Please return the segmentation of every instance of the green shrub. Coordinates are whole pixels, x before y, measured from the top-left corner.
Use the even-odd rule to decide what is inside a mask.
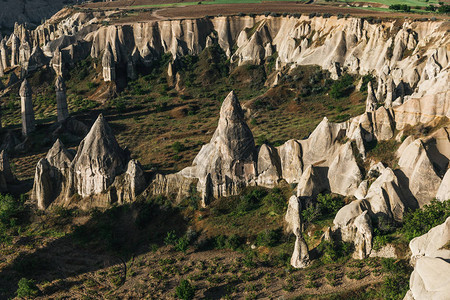
[[[371,82],[372,84],[372,86],[375,82],[375,78],[372,74],[368,74],[364,76],[363,75],[362,82],[360,89],[361,92],[367,91],[368,83]]]
[[[287,202],[280,188],[273,188],[263,199],[263,201],[265,205],[276,213],[279,214],[284,214],[287,208]]]
[[[23,200],[14,199],[12,195],[4,195],[0,194],[0,227],[4,226],[4,227],[8,228],[16,226],[20,218],[24,211]]]
[[[175,153],[177,153],[181,152],[185,150],[185,146],[180,142],[177,141],[172,144],[172,148]]]
[[[252,189],[251,191],[245,194],[240,196],[239,199],[238,203],[236,204],[234,214],[238,216],[240,216],[244,215],[250,211],[260,207],[261,203],[261,200],[267,195],[267,191],[264,189]]]
[[[38,289],[33,280],[29,280],[25,278],[21,278],[19,282],[18,283],[18,288],[16,292],[16,296],[19,298],[34,298],[38,293]]]
[[[175,250],[185,253],[188,248],[189,244],[189,239],[186,237],[182,237],[178,239],[177,240],[175,244]]]
[[[167,245],[175,245],[175,244],[177,241],[178,240],[174,230],[167,232],[166,238],[165,236],[164,243]]]
[[[353,246],[351,243],[335,241],[323,241],[317,248],[318,252],[320,253],[322,262],[327,263],[335,263],[343,260],[349,257],[353,250]]]
[[[409,287],[408,277],[397,275],[393,276],[389,276],[385,277],[383,282],[379,291],[379,296],[383,299],[403,299]]]
[[[317,197],[317,201],[321,212],[323,213],[321,214],[331,214],[335,215],[338,211],[341,208],[345,205],[344,201],[341,196],[336,196],[334,197],[330,194],[319,194]]]
[[[346,73],[339,79],[332,84],[329,94],[335,99],[337,99],[350,95],[350,94],[354,89],[353,81],[353,77],[350,75]]]
[[[265,246],[272,247],[276,245],[279,242],[281,234],[280,230],[271,230],[267,229],[262,232],[259,233],[257,237],[257,244],[261,246]]]
[[[414,238],[424,234],[430,230],[431,228],[443,223],[450,215],[450,202],[449,200],[442,202],[435,200],[433,200],[430,204],[426,205],[420,209],[410,212],[405,215],[404,220],[402,231],[407,239],[410,240]]]
[[[184,300],[189,300],[194,299],[195,293],[195,288],[193,285],[192,286],[188,280],[182,280],[178,286],[176,288],[176,294],[177,298]]]

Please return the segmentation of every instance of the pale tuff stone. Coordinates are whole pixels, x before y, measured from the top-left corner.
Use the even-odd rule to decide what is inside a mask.
[[[356,235],[354,241],[355,247],[355,251],[352,258],[359,259],[363,259],[369,256],[372,250],[372,233],[373,231],[370,217],[365,210],[362,214],[357,217],[354,221],[354,226],[356,229]]]
[[[415,268],[410,277],[410,289],[405,299],[413,299],[417,300],[422,299],[447,299],[450,294],[450,278],[445,275],[450,273],[450,250],[444,248],[450,241],[450,216],[444,223],[431,229],[424,235],[414,238],[410,243],[410,248],[412,253],[411,257],[411,261]]]
[[[255,146],[253,136],[249,128],[244,119],[244,114],[234,92],[230,92],[222,104],[218,126],[211,139],[210,143],[203,146],[193,162],[194,171],[199,181],[199,191],[203,191],[207,188],[206,183],[207,176],[211,176],[211,189],[214,197],[226,196],[237,194],[243,186],[254,179],[256,171],[255,160]]]
[[[312,198],[325,191],[329,189],[329,185],[327,177],[326,168],[322,167],[315,167],[310,165],[306,168],[301,177],[297,186],[297,197],[307,197]]]
[[[117,198],[116,201],[120,204],[127,203],[135,201],[137,196],[146,188],[146,182],[143,170],[139,162],[135,160],[130,160],[128,163],[127,169],[125,173],[116,177],[113,185],[115,190],[114,196],[115,194]]]
[[[421,140],[417,139],[405,148],[400,157],[398,164],[409,180],[409,188],[421,207],[424,205],[429,203],[435,196],[441,182],[441,179],[436,174],[434,170],[433,165],[429,158],[426,150]]]
[[[301,209],[300,200],[294,195],[289,199],[289,203],[285,218],[286,224],[286,228],[287,232],[292,232],[296,237],[296,241],[294,246],[294,250],[291,259],[291,265],[295,268],[305,268],[310,264],[309,253],[308,247],[303,237],[303,227],[301,215]]]
[[[353,195],[357,189],[362,179],[362,175],[354,157],[351,142],[348,142],[344,145],[342,145],[338,153],[334,159],[329,166],[328,175],[329,184],[330,190],[334,192],[345,196],[349,195]]]
[[[411,262],[414,264],[417,259],[424,256],[435,257],[450,258],[450,250],[444,249],[444,247],[450,240],[450,216],[444,223],[432,228],[425,234],[415,238],[410,241],[409,246],[412,252],[411,257]]]
[[[57,116],[58,122],[61,122],[67,119],[69,116],[67,101],[66,94],[66,88],[64,80],[61,76],[58,76],[56,81],[55,84],[56,97],[57,105]]]
[[[111,129],[101,113],[87,135],[80,144],[76,155],[72,163],[72,168],[74,184],[74,191],[83,197],[103,193],[113,183],[115,176],[123,172],[126,165],[126,154],[119,146],[113,134]]]
[[[19,94],[21,98],[21,103],[22,125],[22,135],[27,136],[35,130],[35,119],[33,107],[32,94],[32,90],[26,78],[22,83],[21,88],[20,86]]]
[[[436,199],[443,201],[450,200],[450,168],[445,174],[444,178],[443,178],[436,195]]]
[[[32,194],[32,198],[36,200],[39,209],[45,209],[52,204],[53,201],[68,188],[67,184],[69,183],[69,169],[73,156],[65,147],[59,139],[54,144],[47,154],[46,158],[39,160],[36,169]]]
[[[113,54],[111,52],[111,48],[109,45],[106,48],[102,58],[103,73],[103,77],[105,82],[111,81],[115,81],[115,75],[116,77],[115,68],[115,63]]]
[[[273,187],[277,184],[281,174],[281,170],[280,161],[277,151],[273,147],[263,144],[260,148],[258,153],[257,168],[257,175],[258,173],[257,184],[268,187]]]
[[[281,166],[282,178],[289,183],[298,183],[301,177],[303,169],[302,154],[301,144],[294,140],[289,140],[277,148],[278,154],[280,158]]]

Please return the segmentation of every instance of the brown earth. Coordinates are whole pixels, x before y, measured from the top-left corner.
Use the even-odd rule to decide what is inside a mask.
[[[140,12],[132,17],[132,21],[148,21],[163,18],[173,19],[176,18],[198,18],[208,16],[214,16],[218,14],[225,15],[234,15],[240,13],[250,14],[249,13],[261,14],[265,12],[286,13],[299,13],[303,14],[316,13],[330,13],[334,15],[340,14],[344,15],[349,14],[353,16],[366,17],[395,18],[401,17],[418,18],[423,18],[424,15],[418,14],[395,12],[372,11],[357,7],[345,7],[343,4],[327,5],[303,4],[295,2],[284,2],[243,3],[229,4],[191,5],[172,7],[165,7],[152,12]],[[90,3],[81,5],[80,7],[98,9],[110,9],[114,8],[127,9],[131,6],[152,5],[174,3],[192,2],[193,1],[165,0],[130,0],[126,1],[118,1],[103,3]],[[439,14],[435,16],[439,19]],[[446,18],[441,15],[440,18]],[[430,14],[428,14],[424,16],[430,16]]]

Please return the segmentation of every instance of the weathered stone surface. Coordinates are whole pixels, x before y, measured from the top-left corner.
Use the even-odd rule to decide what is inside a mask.
[[[328,175],[329,184],[330,190],[334,193],[340,194],[345,196],[349,195],[353,195],[360,183],[362,179],[362,175],[354,157],[351,142],[347,142],[346,144],[342,145],[338,153],[329,166]]]
[[[308,197],[312,198],[325,191],[330,190],[329,184],[327,176],[327,168],[323,167],[315,167],[310,165],[304,171],[297,186],[297,197]]]
[[[70,176],[69,171],[70,165],[73,159],[73,155],[65,147],[59,139],[54,144],[47,154],[46,158],[39,160],[36,169],[32,194],[32,198],[36,201],[39,209],[45,209],[52,204],[55,199],[68,188],[67,184],[70,182],[69,177]]]
[[[377,102],[378,102],[373,91],[372,85],[373,84],[369,81],[367,85],[367,90],[368,94],[366,100],[366,112],[372,112],[376,111],[377,107]]]
[[[278,154],[280,158],[281,166],[282,178],[289,183],[298,183],[301,177],[303,171],[302,152],[301,145],[295,140],[289,140],[277,148]]]
[[[354,240],[355,250],[353,254],[353,258],[358,259],[363,259],[369,256],[372,250],[372,236],[373,230],[370,217],[369,218],[368,211],[365,211],[355,219],[353,224],[356,230],[356,235]]]
[[[22,126],[22,135],[27,136],[35,130],[35,119],[33,107],[32,96],[32,90],[26,78],[22,83],[21,88],[20,86],[19,94],[21,98],[21,104]]]
[[[385,217],[399,221],[401,221],[405,212],[408,207],[407,203],[399,185],[398,179],[394,172],[390,168],[386,168],[381,171],[380,175],[372,184],[369,189],[365,198],[367,199],[370,204],[371,210],[374,215]]]
[[[444,178],[443,178],[441,183],[439,187],[436,195],[436,199],[443,201],[450,200],[450,168],[445,174]]]
[[[252,133],[249,128],[244,119],[244,114],[234,92],[230,92],[222,104],[218,126],[211,139],[210,143],[203,146],[193,162],[193,169],[192,171],[199,180],[199,186],[198,190],[202,192],[206,189],[206,180],[209,175],[211,178],[211,189],[214,197],[226,196],[237,194],[240,189],[248,183],[253,180],[256,174],[255,157],[256,150]]]
[[[441,182],[441,179],[436,174],[434,170],[433,165],[429,158],[426,150],[421,140],[417,139],[409,145],[405,149],[401,155],[398,164],[409,180],[409,188],[421,207],[431,201],[435,196]]]
[[[115,81],[116,75],[115,66],[115,62],[110,45],[109,44],[106,48],[102,58],[103,73],[103,77],[105,82],[111,81]]]
[[[104,119],[103,115],[100,114],[87,135],[81,142],[72,164],[73,168],[74,191],[83,197],[103,193],[113,183],[115,176],[123,172],[125,168],[127,159],[125,152],[119,146],[114,136],[110,127]]]
[[[425,234],[415,238],[410,241],[409,246],[412,252],[411,257],[411,262],[414,264],[417,259],[424,256],[435,257],[450,258],[450,250],[442,248],[450,241],[450,216],[444,223],[432,228]]]
[[[113,186],[115,190],[115,194],[117,198],[117,203],[121,204],[135,201],[137,196],[143,192],[146,187],[146,182],[143,170],[139,162],[135,160],[130,160],[128,163],[127,169],[125,173],[119,176],[116,176]]]
[[[444,223],[433,228],[423,235],[415,238],[410,242],[410,248],[412,253],[411,258],[411,262],[415,267],[410,278],[410,290],[407,296],[411,299],[447,299],[450,294],[450,281],[449,277],[445,275],[450,273],[450,250],[444,248],[450,241],[450,216]]]
[[[57,105],[57,116],[58,122],[62,122],[68,118],[69,116],[66,94],[66,88],[64,80],[62,76],[58,76],[56,81],[55,84],[56,97]]]
[[[10,185],[14,184],[18,181],[17,180],[11,169],[7,152],[3,149],[0,154],[0,192],[5,193],[3,192],[8,192],[10,189]]]
[[[260,148],[258,153],[257,168],[257,175],[258,173],[257,181],[258,185],[269,187],[274,187],[278,182],[281,176],[281,169],[280,160],[277,151],[269,145],[263,144]]]
[[[289,200],[288,208],[285,216],[286,226],[286,231],[294,233],[296,237],[296,241],[294,246],[294,250],[291,259],[291,265],[295,268],[305,268],[310,264],[309,253],[308,247],[303,237],[303,225],[301,215],[301,206],[300,201],[294,194]]]

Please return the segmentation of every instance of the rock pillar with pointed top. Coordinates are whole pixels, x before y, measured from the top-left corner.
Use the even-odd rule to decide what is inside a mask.
[[[103,72],[103,77],[105,82],[114,81],[115,81],[115,64],[114,57],[112,54],[110,45],[107,46],[105,50],[102,60]]]
[[[57,76],[63,76],[63,67],[62,54],[59,48],[57,48],[53,54],[53,56],[50,63]]]
[[[26,78],[22,83],[21,88],[20,86],[19,94],[21,98],[21,104],[22,126],[22,135],[27,136],[35,130],[35,119],[33,107],[32,96],[32,90]]]
[[[13,67],[18,65],[19,63],[19,54],[20,40],[13,34],[11,38],[11,66]]]
[[[0,56],[1,62],[3,66],[3,67],[5,70],[8,66],[8,53],[5,40],[3,39],[0,43]]]
[[[65,85],[64,80],[61,76],[58,76],[58,77],[55,84],[56,95],[57,105],[57,116],[58,122],[61,122],[65,120],[69,117],[69,113],[68,108],[66,94],[66,89]]]
[[[291,259],[291,265],[295,268],[303,268],[307,267],[310,263],[309,252],[308,246],[303,236],[303,224],[301,216],[301,207],[299,199],[294,194],[289,200],[288,208],[285,216],[285,220],[287,224],[286,229],[288,232],[292,232],[296,236],[296,240],[293,253]]]
[[[367,91],[368,93],[366,101],[366,112],[372,112],[376,110],[377,108],[377,100],[374,93],[371,82],[369,80],[367,87]]]

